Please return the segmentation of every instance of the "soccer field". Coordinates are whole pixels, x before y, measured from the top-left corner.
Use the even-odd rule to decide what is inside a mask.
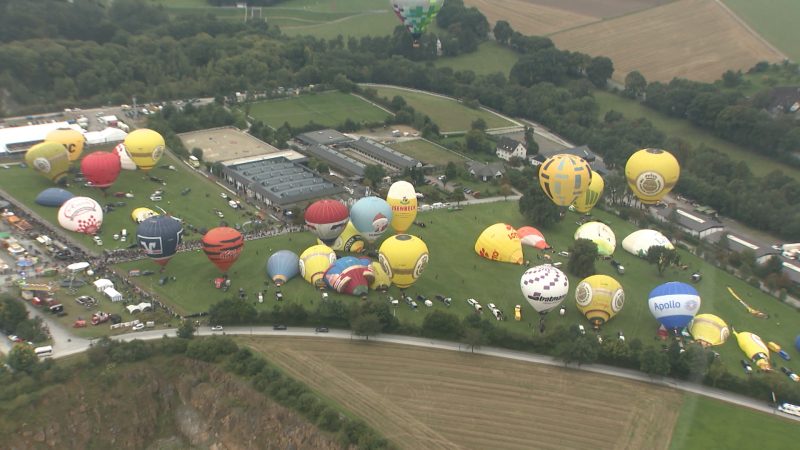
[[[312,122],[334,128],[349,119],[358,123],[366,123],[383,122],[390,113],[356,96],[335,91],[329,91],[323,93],[307,94],[286,98],[252,103],[249,115],[276,129],[287,122],[294,127],[300,127]]]

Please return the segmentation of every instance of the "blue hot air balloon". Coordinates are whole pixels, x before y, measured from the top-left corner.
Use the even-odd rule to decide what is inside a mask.
[[[795,341],[795,347],[799,353],[800,351],[800,335],[797,335]]]
[[[266,266],[266,270],[268,275],[278,287],[295,276],[299,273],[299,259],[298,255],[291,251],[287,250],[281,250],[271,255],[268,260]]]
[[[138,244],[143,250],[145,254],[161,266],[165,266],[176,252],[181,241],[183,230],[181,223],[177,220],[170,216],[164,215],[157,215],[149,218],[140,223],[137,228],[137,240]]]
[[[371,266],[371,262],[369,258],[359,258],[351,256],[347,256],[336,260],[327,270],[324,277],[326,284],[333,289],[340,293],[361,296],[366,296],[369,286],[374,277],[374,273]]]
[[[351,207],[350,216],[350,220],[362,236],[369,242],[375,242],[386,230],[390,225],[393,215],[391,207],[387,201],[377,197],[371,196],[360,199]]]
[[[43,206],[56,207],[60,207],[68,200],[74,197],[74,195],[68,191],[60,188],[48,188],[39,193],[35,200],[36,203]]]
[[[652,290],[649,296],[648,303],[651,312],[656,319],[668,329],[678,329],[687,326],[697,313],[701,304],[701,299],[696,289],[688,284],[680,282],[669,282],[661,285]]]

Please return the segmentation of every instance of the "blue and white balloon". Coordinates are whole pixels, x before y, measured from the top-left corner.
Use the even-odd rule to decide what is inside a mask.
[[[376,241],[387,229],[392,220],[393,214],[391,207],[387,201],[377,197],[371,196],[360,199],[351,207],[350,214],[350,220],[361,235],[368,241],[372,243]]]
[[[648,301],[649,308],[653,316],[668,329],[678,329],[687,326],[697,313],[701,304],[701,299],[696,289],[688,284],[680,282],[667,282],[657,287],[651,291]]]
[[[300,261],[298,255],[291,251],[287,250],[280,250],[270,256],[267,262],[266,269],[268,275],[278,287],[295,276],[300,272],[299,263]]]

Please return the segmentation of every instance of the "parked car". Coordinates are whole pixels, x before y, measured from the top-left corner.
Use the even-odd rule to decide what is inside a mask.
[[[228,196],[225,192],[221,192],[220,195],[221,198],[225,200],[228,200]]]
[[[223,326],[219,325],[213,325],[215,326],[211,326],[211,331],[223,331]]]
[[[743,359],[739,361],[740,362],[746,374],[750,375],[753,371],[752,367],[747,360]]]
[[[145,328],[145,324],[140,322],[136,324],[132,327],[133,331],[140,331],[144,329]]]
[[[329,332],[329,328],[328,327],[320,326],[315,328],[315,332],[321,333],[325,333]]]
[[[579,324],[577,328],[579,334],[583,335],[587,334],[586,333],[584,326],[581,324]]]
[[[287,326],[282,324],[276,324],[278,325],[273,325],[273,330],[287,330]]]
[[[481,313],[482,311],[482,307],[479,303],[478,301],[473,298],[469,298],[468,300],[467,298],[467,303],[475,309],[475,311]]]

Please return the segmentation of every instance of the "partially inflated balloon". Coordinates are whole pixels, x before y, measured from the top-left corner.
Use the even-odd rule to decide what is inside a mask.
[[[542,233],[538,230],[534,228],[529,226],[520,227],[517,231],[519,237],[523,245],[527,245],[539,249],[546,249],[550,247],[547,243]]]
[[[377,290],[386,291],[391,285],[391,279],[378,261],[373,261],[370,266],[373,272],[374,278],[370,285],[370,289]]]
[[[433,21],[437,14],[444,4],[444,0],[389,0],[396,15],[401,22],[409,30],[414,42],[414,47],[418,47],[420,37],[429,24]]]
[[[718,316],[711,314],[698,314],[692,321],[689,327],[689,331],[695,340],[705,347],[720,345],[725,343],[730,333],[727,324]]]
[[[560,305],[568,294],[569,286],[569,281],[566,275],[559,269],[549,264],[545,264],[528,269],[522,276],[520,280],[520,285],[523,296],[532,307],[540,314],[545,314]]]
[[[131,214],[132,220],[137,223],[140,223],[149,218],[158,215],[158,213],[148,208],[140,207],[134,209]]]
[[[740,348],[760,369],[767,372],[771,371],[770,352],[767,346],[759,336],[750,332],[737,332],[734,330],[733,332]]]
[[[135,163],[139,170],[148,171],[154,167],[162,157],[165,150],[165,142],[163,137],[158,132],[148,129],[143,128],[134,131],[127,135],[124,141],[125,148],[132,161]]]
[[[217,227],[208,231],[202,238],[202,247],[204,252],[212,263],[217,266],[220,271],[225,272],[234,264],[239,257],[244,246],[244,238],[240,232],[230,227]]]
[[[485,229],[477,239],[474,248],[476,253],[484,258],[496,261],[507,262],[517,264],[523,264],[523,253],[520,239],[515,229],[510,225],[502,223],[497,223]]]
[[[172,217],[163,215],[158,215],[147,219],[138,225],[136,233],[137,241],[139,245],[143,250],[145,254],[161,266],[165,266],[176,253],[182,238],[183,228],[180,222]]]
[[[337,200],[328,199],[324,199],[315,202],[307,208],[304,215],[306,225],[321,241],[327,245],[333,244],[338,236],[342,234],[349,220],[349,212],[346,206]]]
[[[25,157],[26,164],[34,170],[52,181],[56,183],[60,182],[66,175],[69,168],[69,156],[65,147],[59,143],[46,141],[33,146],[26,152]]]
[[[35,202],[40,205],[54,207],[60,207],[68,200],[74,197],[74,194],[61,188],[49,188],[44,190],[36,197]]]
[[[591,181],[586,191],[575,200],[574,204],[576,211],[584,214],[590,212],[593,207],[597,204],[603,192],[605,184],[603,178],[596,172],[592,171]]]
[[[407,288],[414,284],[421,275],[429,261],[428,249],[425,243],[418,237],[404,234],[399,234],[388,238],[383,242],[379,250],[379,261],[383,269],[395,285],[402,289]]]
[[[623,308],[625,297],[624,292],[619,282],[611,277],[604,275],[593,275],[582,280],[576,288],[575,293],[576,302],[578,310],[598,329],[603,324],[616,315]]]
[[[627,236],[622,242],[622,247],[627,251],[637,256],[644,257],[646,256],[649,249],[654,246],[662,246],[668,249],[674,249],[674,247],[667,237],[655,230],[647,229],[642,229],[634,232]]]
[[[131,158],[128,153],[123,142],[114,147],[114,152],[119,156],[121,164],[121,168],[124,170],[136,170],[136,165]]]
[[[306,249],[300,256],[299,266],[301,274],[306,281],[319,288],[324,288],[325,284],[323,277],[325,272],[336,259],[336,254],[331,248],[325,245],[316,245]]]
[[[84,135],[80,132],[71,128],[59,128],[52,131],[47,134],[45,140],[62,144],[66,148],[70,162],[78,160],[84,148],[85,142]]]
[[[340,234],[330,246],[333,250],[354,253],[360,253],[364,251],[364,239],[352,223],[353,222],[348,222],[348,223],[341,235]],[[324,244],[320,239],[316,239],[318,244]]]
[[[590,183],[592,174],[589,164],[580,157],[568,154],[557,154],[547,159],[542,165],[539,171],[539,179],[540,185],[545,193],[557,206],[569,206],[580,196],[584,194]]]
[[[275,282],[276,286],[280,286],[295,276],[299,273],[299,257],[294,252],[287,250],[280,250],[270,256],[267,262],[266,268],[268,276]]]
[[[671,191],[677,183],[680,175],[680,167],[676,158],[668,152],[660,149],[648,148],[636,152],[628,160],[625,167],[625,174],[629,187],[644,204],[655,204]]]
[[[417,214],[417,199],[415,190],[413,185],[405,181],[399,181],[392,184],[387,194],[387,202],[390,206],[393,214],[391,221],[391,225],[397,233],[404,233],[412,226]]]
[[[117,154],[113,152],[106,152],[98,151],[88,154],[81,162],[81,171],[93,187],[104,189],[112,185],[116,180],[119,175],[121,168],[120,160]]]
[[[578,228],[574,235],[574,239],[586,239],[592,241],[597,245],[599,254],[603,256],[609,256],[614,253],[616,245],[616,240],[615,235],[611,229],[606,225],[600,222],[586,222]]]
[[[367,294],[370,282],[374,279],[369,258],[359,258],[348,256],[337,260],[325,271],[324,280],[328,286],[340,293],[360,296],[364,296]]]
[[[350,214],[350,219],[352,223],[361,235],[368,241],[372,243],[376,241],[388,228],[392,220],[393,214],[392,209],[388,202],[378,197],[371,196],[360,199],[351,207]]]
[[[87,197],[74,197],[64,203],[59,210],[58,217],[59,224],[67,230],[88,234],[96,234],[103,222],[103,212],[101,206],[94,199]]]

